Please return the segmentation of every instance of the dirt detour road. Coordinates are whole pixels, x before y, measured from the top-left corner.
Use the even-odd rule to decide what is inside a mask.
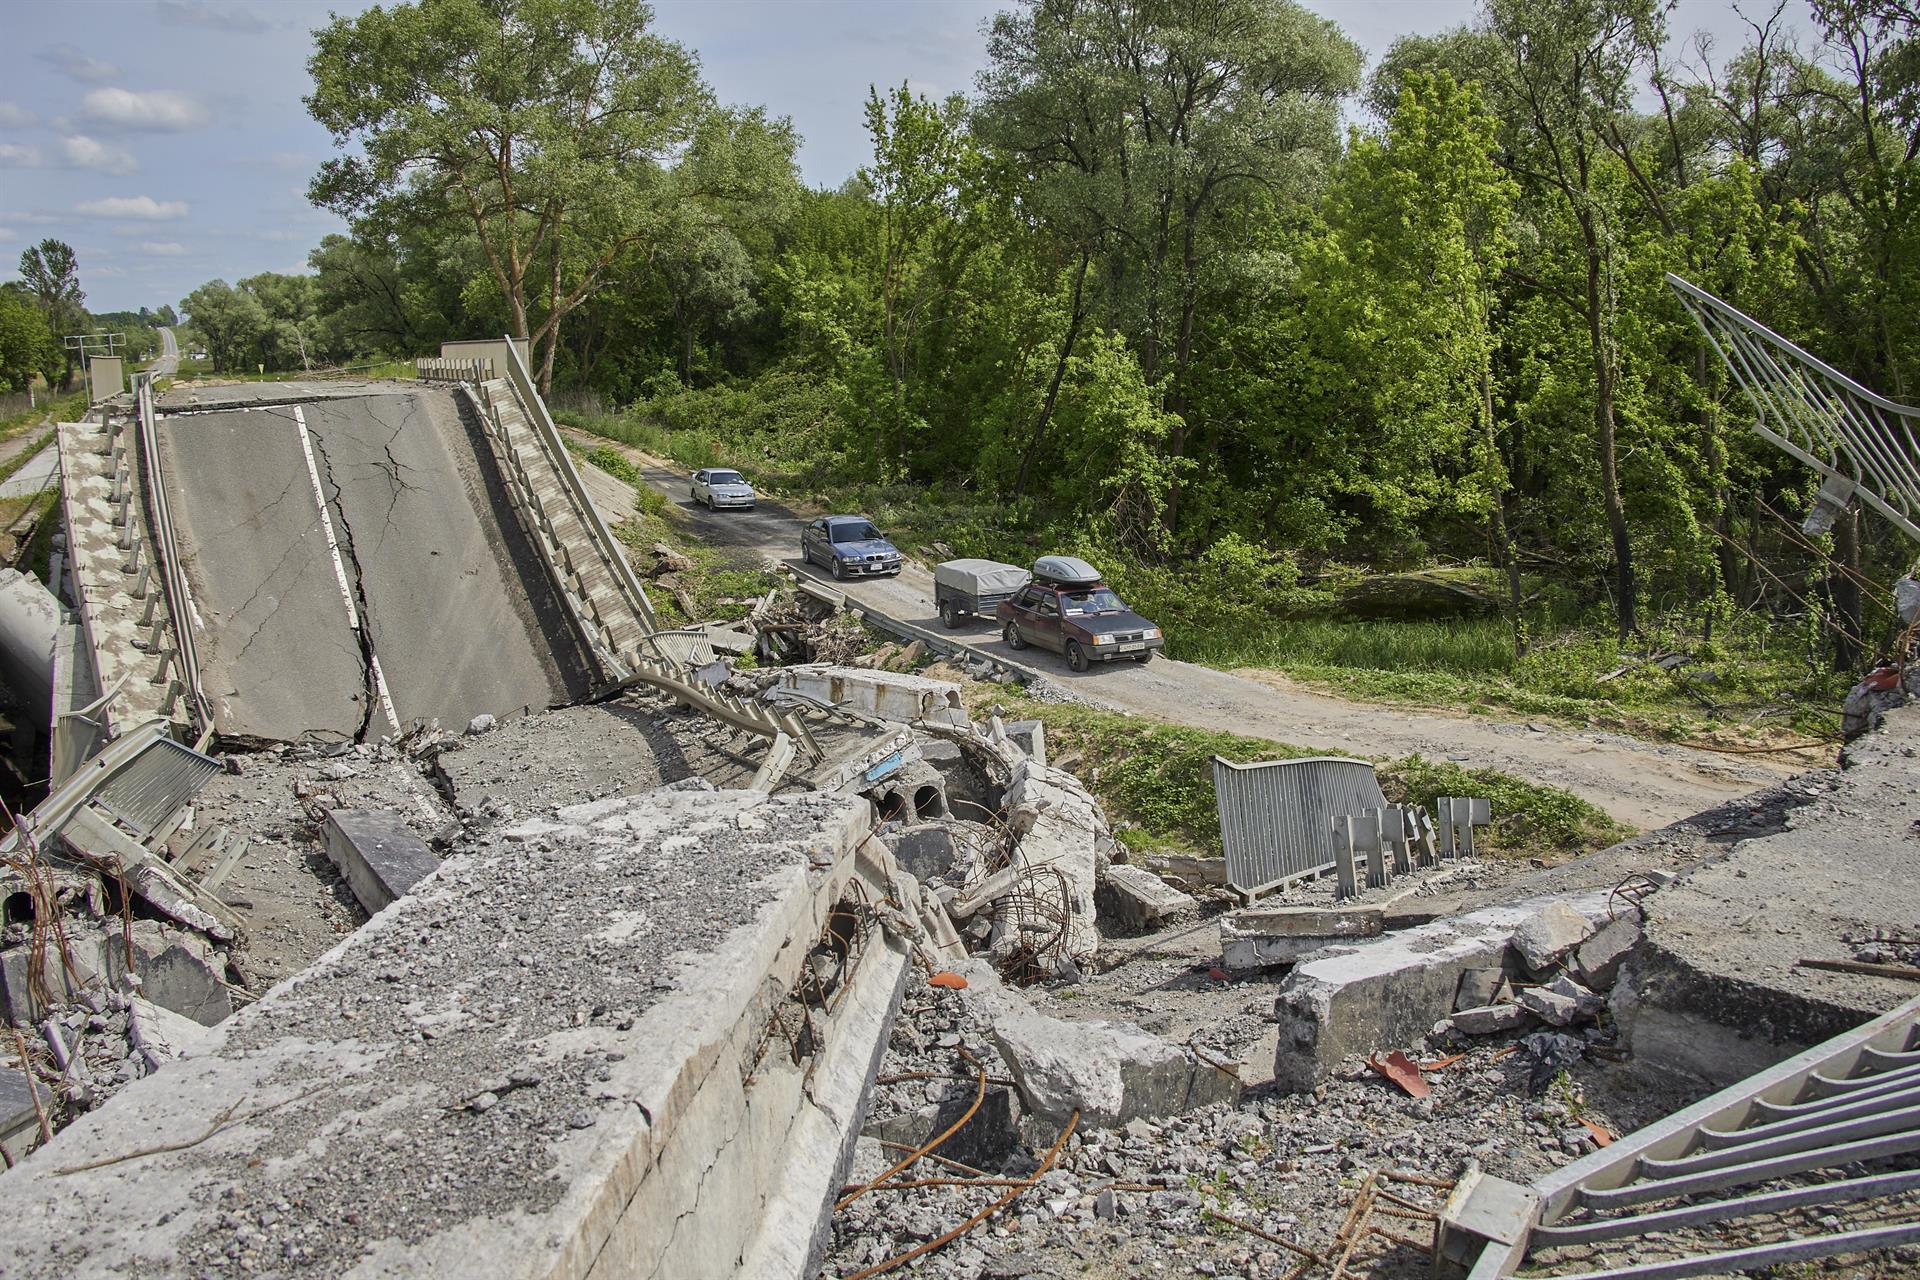
[[[1635,828],[1648,829],[1679,820],[1795,773],[1803,766],[1759,756],[1729,756],[1599,731],[1569,729],[1350,700],[1299,686],[1273,671],[1228,672],[1163,658],[1146,665],[1121,661],[1075,675],[1058,656],[1033,649],[1017,655],[1000,639],[997,627],[984,623],[947,633],[937,618],[930,571],[911,563],[898,577],[839,584],[854,601],[895,618],[946,634],[984,653],[1035,667],[1080,698],[1123,711],[1191,726],[1352,755],[1422,757],[1499,770],[1530,781],[1565,788]],[[750,562],[769,558],[824,582],[828,576],[797,556],[802,517],[770,501],[751,512],[710,512],[690,499],[688,474],[640,451],[615,446],[641,469],[648,483],[670,499],[701,538]],[[580,440],[602,446],[608,442],[583,435]]]

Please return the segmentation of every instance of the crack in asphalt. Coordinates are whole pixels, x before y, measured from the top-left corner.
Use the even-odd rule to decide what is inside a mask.
[[[333,466],[321,434],[310,428],[308,434],[321,476],[323,491],[330,491],[328,503],[339,522],[339,536],[336,540],[343,566],[350,570],[352,592],[360,620],[357,636],[362,679],[362,717],[353,739],[356,743],[367,741],[379,701],[377,685],[374,675],[375,657],[363,572],[356,550],[351,526],[346,517],[340,483],[334,478]]]

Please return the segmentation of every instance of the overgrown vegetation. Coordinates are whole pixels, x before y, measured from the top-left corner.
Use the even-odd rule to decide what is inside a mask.
[[[978,694],[1005,702],[1012,713],[1046,722],[1050,757],[1057,763],[1067,762],[1088,783],[1120,825],[1119,836],[1133,848],[1169,848],[1219,854],[1219,825],[1210,761],[1217,755],[1239,762],[1324,754],[1305,747],[1150,721],[1073,704],[1050,704],[1002,691]],[[1472,769],[1416,756],[1377,761],[1382,789],[1390,803],[1434,806],[1438,796],[1486,796],[1496,817],[1487,845],[1494,856],[1560,858],[1601,848],[1632,833],[1596,807],[1562,789],[1524,782],[1496,770]]]
[[[1671,270],[1728,299],[1865,383],[1900,397],[1920,379],[1920,203],[1900,197],[1920,178],[1920,71],[1910,10],[1867,0],[1821,3],[1805,36],[1765,21],[1739,47],[1699,51],[1656,0],[1485,0],[1460,28],[1397,40],[1371,69],[1337,25],[1288,0],[1178,0],[1161,6],[1011,0],[993,20],[975,93],[935,102],[903,85],[869,92],[870,161],[833,190],[801,186],[790,122],[713,101],[693,52],[659,37],[638,0],[417,0],[333,20],[317,34],[310,111],[345,147],[312,178],[310,197],[351,220],[310,253],[311,273],[208,282],[185,302],[218,368],[284,370],[430,352],[442,339],[511,331],[531,338],[536,376],[586,427],[689,467],[728,462],[774,493],[870,513],[901,541],[1024,562],[1044,548],[1084,555],[1167,629],[1174,655],[1264,668],[1363,695],[1628,725],[1680,737],[1822,737],[1840,692],[1895,636],[1885,588],[1913,552],[1885,523],[1850,511],[1827,536],[1799,533],[1814,477],[1745,428],[1750,409],[1664,282]],[[1448,619],[1353,618],[1327,586],[1340,573],[1383,575],[1438,565],[1474,573],[1494,607]],[[76,294],[70,262],[52,253],[33,296],[45,315]],[[1600,677],[1661,649],[1688,655],[1687,665]]]

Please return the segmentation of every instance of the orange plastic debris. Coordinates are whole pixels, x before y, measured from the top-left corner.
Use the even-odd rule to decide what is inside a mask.
[[[933,974],[929,981],[929,986],[953,990],[962,990],[967,988],[968,982],[962,975],[949,971],[944,971]]]
[[[1616,1139],[1616,1135],[1606,1127],[1594,1121],[1583,1117],[1580,1121],[1592,1135],[1599,1147],[1605,1147],[1611,1145]]]
[[[1431,1062],[1423,1062],[1419,1064],[1420,1070],[1424,1072],[1442,1070],[1468,1057],[1467,1053],[1456,1053]]]
[[[1428,1096],[1431,1090],[1421,1075],[1420,1067],[1402,1051],[1397,1050],[1383,1058],[1372,1057],[1367,1060],[1367,1065],[1400,1088],[1411,1097],[1418,1098]]]
[[[1231,981],[1230,975],[1222,968],[1217,966],[1209,967],[1208,975],[1212,980],[1223,982]]]

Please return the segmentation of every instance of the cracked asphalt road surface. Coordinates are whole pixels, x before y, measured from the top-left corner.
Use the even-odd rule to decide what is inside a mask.
[[[1648,829],[1686,818],[1805,769],[1792,759],[1724,755],[1612,733],[1451,714],[1439,710],[1353,701],[1298,685],[1275,671],[1229,672],[1159,657],[1147,666],[1124,660],[1074,674],[1057,654],[1031,649],[1016,654],[1000,637],[997,624],[982,621],[948,633],[937,618],[929,569],[911,562],[899,576],[837,584],[855,602],[948,637],[1001,661],[1032,667],[1087,702],[1194,727],[1368,757],[1412,755],[1495,769],[1538,783],[1564,787],[1633,827]],[[766,500],[753,512],[710,512],[690,499],[688,474],[637,450],[622,448],[654,487],[671,499],[703,538],[748,560],[769,558],[823,582],[829,576],[798,559],[798,542],[803,516]],[[598,446],[607,441],[580,436]]]
[[[367,738],[433,719],[457,727],[483,712],[501,715],[572,702],[590,690],[587,660],[506,504],[489,455],[457,410],[451,392],[393,387],[384,394],[159,416],[162,463],[199,626],[202,678],[223,736],[269,740]],[[263,384],[259,394],[284,401],[286,388]]]

